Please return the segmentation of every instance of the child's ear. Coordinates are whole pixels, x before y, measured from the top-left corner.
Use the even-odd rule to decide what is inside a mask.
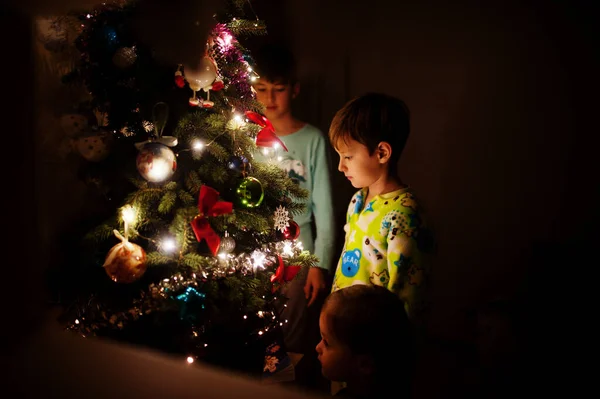
[[[391,156],[392,152],[392,148],[390,144],[386,142],[380,142],[376,150],[380,165],[388,162]]]
[[[301,83],[297,82],[293,84],[292,89],[292,98],[296,98],[298,95],[300,91],[300,84]]]

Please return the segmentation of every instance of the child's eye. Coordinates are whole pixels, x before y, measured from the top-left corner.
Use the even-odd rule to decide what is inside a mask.
[[[261,92],[263,92],[267,89],[261,88],[255,88],[256,91]]]
[[[286,87],[277,87],[274,89],[278,92],[282,92],[286,91]]]
[[[353,157],[350,156],[345,156],[344,159],[349,160]]]

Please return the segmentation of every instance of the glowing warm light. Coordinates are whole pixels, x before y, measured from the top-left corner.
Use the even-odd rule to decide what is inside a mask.
[[[148,180],[154,182],[159,182],[164,180],[171,175],[171,172],[173,168],[173,162],[169,162],[168,160],[159,158],[158,157],[153,159],[152,166],[147,174],[148,176]]]
[[[75,322],[75,324],[79,324],[80,323],[78,319],[76,319]]]
[[[260,268],[264,269],[264,263],[266,256],[265,254],[258,251],[254,251],[252,255],[253,263],[255,268],[261,267]]]
[[[258,311],[258,313],[257,313],[260,318],[262,318],[264,314],[263,311]]]
[[[231,43],[233,38],[229,33],[225,32],[222,37],[224,42],[227,47],[231,46]]]
[[[253,83],[254,82],[257,80],[256,76],[251,76],[250,79]]]
[[[253,70],[251,66],[248,66],[247,70],[249,71],[247,72],[252,72]]]
[[[197,151],[199,151],[203,149],[204,147],[204,143],[200,140],[194,140],[193,145],[192,143],[192,148]]]
[[[278,162],[280,162],[284,159],[283,158],[282,156],[278,156],[277,159]]]
[[[242,128],[245,124],[246,123],[244,119],[240,114],[236,113],[235,112],[232,117],[228,124],[230,129],[236,130]]]
[[[176,248],[176,243],[174,239],[172,238],[166,238],[162,240],[161,245],[161,246],[164,251],[171,252],[175,250]]]
[[[125,223],[131,224],[135,222],[136,214],[136,210],[132,206],[128,204],[123,207],[121,213],[122,218]]]
[[[88,19],[90,19],[92,17],[91,14],[87,14],[86,17]]]
[[[247,315],[244,315],[243,318],[246,319],[247,319]]]
[[[217,255],[220,259],[225,260],[227,256],[227,254],[223,252],[222,252]]]
[[[275,143],[273,146],[274,149],[277,150],[280,148],[280,144],[279,143]]]
[[[209,345],[205,343],[204,346],[205,347],[207,347]]]
[[[263,331],[259,331],[258,334],[259,335],[263,335]]]
[[[293,256],[292,244],[290,241],[286,241],[284,244],[284,246],[283,251],[284,255],[291,256],[289,257]]]
[[[269,151],[268,150],[267,148],[263,148],[263,153],[266,157],[267,156]]]
[[[187,362],[190,364],[192,364],[194,361],[193,357],[189,356],[187,358]]]

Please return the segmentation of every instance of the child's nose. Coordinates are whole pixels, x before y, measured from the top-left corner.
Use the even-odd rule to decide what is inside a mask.
[[[315,348],[316,352],[319,354],[323,353],[322,352],[321,345],[322,341],[320,341]]]
[[[344,172],[345,167],[342,160],[340,160],[338,165],[338,169],[340,172]]]

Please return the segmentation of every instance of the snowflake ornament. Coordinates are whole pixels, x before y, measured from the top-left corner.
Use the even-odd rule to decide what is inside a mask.
[[[283,232],[289,225],[289,220],[290,220],[288,211],[282,206],[279,206],[276,210],[274,214],[275,228],[280,231]]]

